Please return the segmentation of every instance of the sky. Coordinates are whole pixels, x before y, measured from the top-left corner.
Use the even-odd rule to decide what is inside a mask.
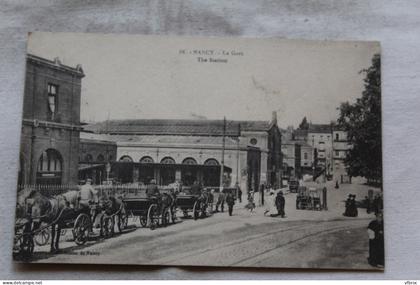
[[[57,56],[63,64],[74,67],[81,63],[85,76],[82,80],[81,109],[81,120],[86,122],[101,121],[109,119],[221,119],[225,116],[228,120],[270,120],[273,110],[277,112],[278,123],[282,128],[291,125],[297,127],[304,116],[314,123],[327,123],[337,119],[339,104],[346,101],[353,102],[362,94],[364,75],[361,70],[370,66],[373,54],[380,52],[379,42],[345,42],[290,40],[273,38],[265,39],[235,38],[205,38],[69,33],[49,33],[35,32],[30,35],[28,42],[28,53],[52,60]]]

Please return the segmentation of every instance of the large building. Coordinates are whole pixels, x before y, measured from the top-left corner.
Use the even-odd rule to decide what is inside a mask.
[[[279,185],[282,171],[281,136],[274,113],[271,121],[240,121],[206,120],[110,120],[100,123],[88,125],[84,129],[97,135],[101,135],[104,140],[115,142],[117,147],[117,163],[113,164],[112,175],[122,183],[149,183],[151,179],[155,179],[159,185],[167,185],[178,180],[182,181],[184,185],[191,185],[195,180],[206,186],[219,186],[221,168],[223,160],[223,182],[225,186],[232,186],[237,182],[245,189],[258,189],[259,185],[263,183]]]
[[[58,58],[52,61],[29,54],[27,58],[21,138],[20,155],[20,163],[18,184],[78,184],[78,162],[80,122],[80,111],[81,81],[84,76],[81,66],[71,67],[62,64]]]
[[[332,166],[332,124],[309,124],[307,142],[310,145],[317,151],[317,156],[316,158],[317,162],[317,166],[321,167],[326,169],[326,174],[331,174],[333,169]]]
[[[347,182],[351,182],[349,177],[347,171],[344,161],[351,146],[351,145],[348,141],[347,136],[347,132],[337,127],[334,127],[333,130],[333,176],[334,181],[337,181],[343,183]]]

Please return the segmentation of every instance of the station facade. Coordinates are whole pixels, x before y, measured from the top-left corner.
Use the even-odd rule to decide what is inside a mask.
[[[274,113],[271,121],[236,121],[210,120],[113,120],[86,126],[85,130],[100,137],[104,140],[115,142],[117,147],[117,160],[112,167],[113,175],[123,183],[149,183],[151,179],[155,179],[159,185],[167,185],[179,180],[185,185],[191,185],[195,180],[205,186],[220,186],[220,175],[223,159],[223,186],[233,186],[237,181],[242,189],[255,190],[262,184],[268,184],[279,185],[282,173],[281,136]]]

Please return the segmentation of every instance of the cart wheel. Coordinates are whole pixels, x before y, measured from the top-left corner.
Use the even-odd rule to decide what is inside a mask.
[[[156,228],[157,224],[156,218],[155,218],[157,206],[156,204],[152,204],[149,208],[148,210],[147,217],[147,225],[151,228],[149,229],[154,230]]]
[[[198,219],[200,215],[200,210],[199,203],[197,200],[194,204],[193,209],[193,216],[194,220],[197,220]]]
[[[83,245],[88,240],[91,223],[89,216],[85,214],[80,214],[77,218],[74,224],[73,231],[74,240],[77,245]]]
[[[176,214],[176,209],[172,210],[171,211],[171,220],[173,224],[175,224],[177,219]]]
[[[34,237],[35,244],[39,246],[43,246],[47,244],[49,242],[50,238],[50,230],[47,228],[44,229],[36,234]]]

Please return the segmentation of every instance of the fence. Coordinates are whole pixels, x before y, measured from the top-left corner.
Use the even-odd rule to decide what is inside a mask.
[[[69,184],[49,185],[31,184],[27,184],[23,185],[19,185],[18,187],[18,191],[25,189],[26,190],[34,190],[40,192],[42,195],[47,196],[54,196],[62,194],[69,191],[76,191],[80,190],[80,186],[79,185]]]

